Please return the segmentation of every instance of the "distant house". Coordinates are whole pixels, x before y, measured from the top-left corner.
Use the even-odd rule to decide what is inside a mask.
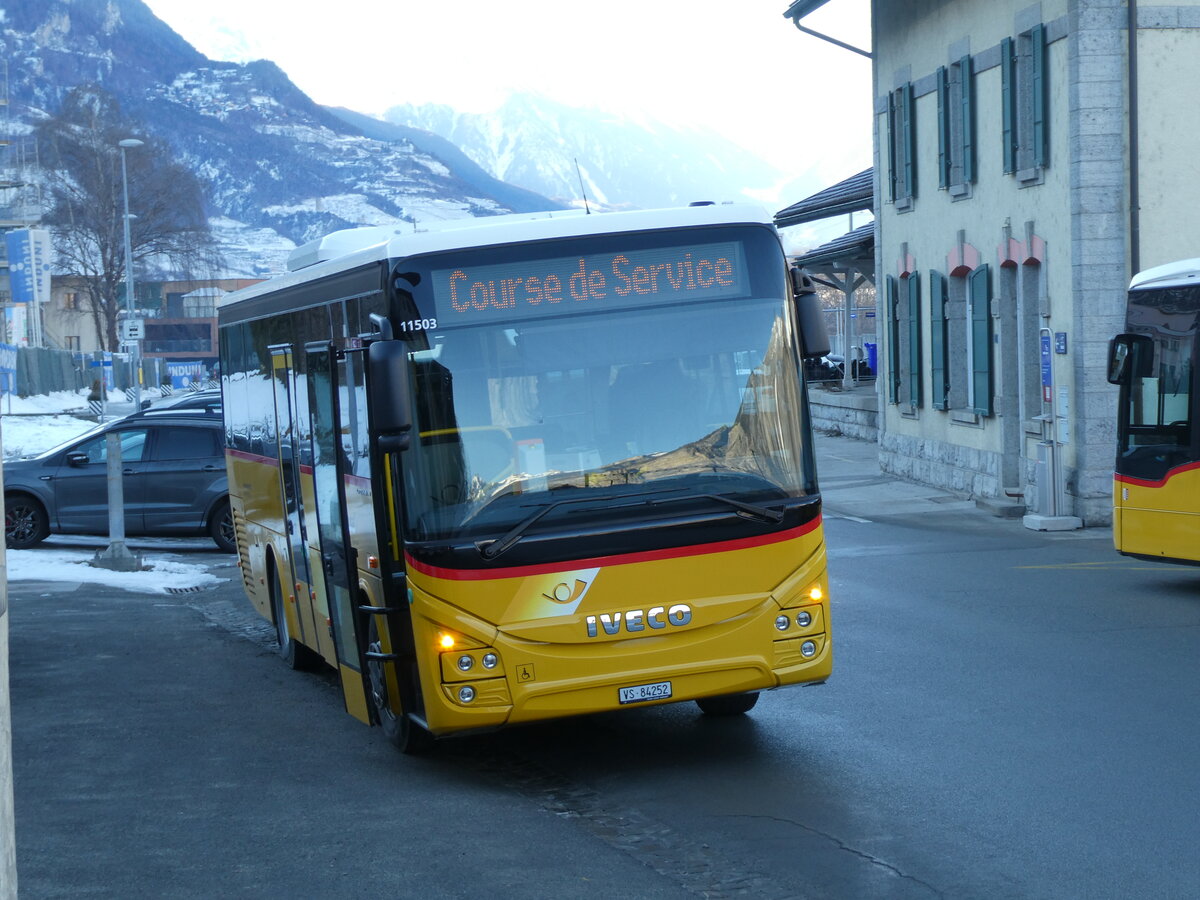
[[[1036,514],[1033,520],[1059,518],[1099,525],[1111,521],[1116,392],[1105,380],[1107,341],[1122,329],[1124,294],[1133,272],[1174,259],[1200,255],[1200,181],[1196,180],[1197,130],[1181,101],[1200,74],[1200,5],[1191,2],[1139,7],[1135,0],[915,0],[872,3],[875,136],[875,248],[882,344],[878,387],[880,460],[885,470]],[[799,19],[830,0],[801,0],[785,13]]]

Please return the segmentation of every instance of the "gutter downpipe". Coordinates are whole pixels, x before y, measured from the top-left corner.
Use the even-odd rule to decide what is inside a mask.
[[[800,19],[798,16],[792,19],[793,23],[798,30],[808,35],[813,36],[826,41],[838,47],[855,53],[872,60],[872,53],[853,46],[834,38],[811,29],[805,26],[800,23]]]
[[[1138,68],[1137,47],[1138,29],[1137,0],[1127,0],[1127,51],[1129,106],[1129,149],[1130,157],[1129,212],[1131,277],[1140,271],[1140,204],[1139,171]]]

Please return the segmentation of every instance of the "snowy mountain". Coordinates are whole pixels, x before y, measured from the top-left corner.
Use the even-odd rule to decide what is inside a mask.
[[[570,107],[535,94],[517,94],[490,113],[461,113],[440,104],[394,106],[384,116],[390,122],[423,129],[445,138],[495,177],[565,203],[579,205],[583,191],[591,203],[613,208],[629,207],[644,208],[681,205],[692,201],[747,199],[746,188],[757,194],[768,191],[782,179],[780,173],[762,159],[711,130],[698,127],[682,128],[643,119],[632,119],[597,110]]]
[[[27,135],[35,122],[55,114],[65,93],[73,86],[95,82],[118,98],[125,113],[171,145],[178,160],[197,173],[208,189],[211,223],[226,255],[226,276],[259,276],[281,271],[288,251],[297,244],[337,229],[358,225],[415,223],[498,213],[559,208],[560,204],[496,180],[435,136],[322,108],[297,89],[278,67],[267,61],[236,64],[210,61],[170,29],[139,0],[6,0],[0,20],[0,49],[8,63],[9,135]]]

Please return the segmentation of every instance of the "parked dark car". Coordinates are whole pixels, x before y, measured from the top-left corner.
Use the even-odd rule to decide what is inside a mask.
[[[221,416],[222,412],[222,395],[220,389],[206,389],[173,395],[156,402],[144,400],[140,411],[135,415],[164,413],[169,412],[173,413],[184,410]]]
[[[5,540],[8,548],[23,549],[37,545],[51,533],[109,534],[107,434],[114,431],[120,434],[126,535],[170,536],[209,535],[223,551],[234,552],[236,548],[224,456],[222,418],[211,413],[183,411],[170,415],[135,414],[100,426],[84,435],[34,457],[4,461]]]

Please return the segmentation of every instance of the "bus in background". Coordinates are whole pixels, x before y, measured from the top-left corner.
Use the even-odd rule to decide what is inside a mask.
[[[829,352],[815,293],[787,264],[771,218],[754,206],[704,205],[680,209],[587,215],[573,212],[474,219],[428,232],[370,228],[340,232],[295,250],[284,275],[229,295],[219,307],[221,370],[230,490],[244,587],[253,606],[277,628],[281,655],[296,669],[327,663],[339,671],[346,709],[410,753],[452,733],[641,705],[693,700],[709,715],[749,711],[761,690],[826,680],[832,668],[826,559],[802,360]]]
[[[1110,342],[1108,381],[1120,386],[1117,429],[1118,445],[1114,484],[1114,544],[1119,553],[1138,558],[1200,565],[1200,435],[1196,405],[1200,394],[1196,388],[1197,325],[1200,314],[1200,259],[1190,259],[1150,269],[1133,277],[1128,297],[1125,331]]]

